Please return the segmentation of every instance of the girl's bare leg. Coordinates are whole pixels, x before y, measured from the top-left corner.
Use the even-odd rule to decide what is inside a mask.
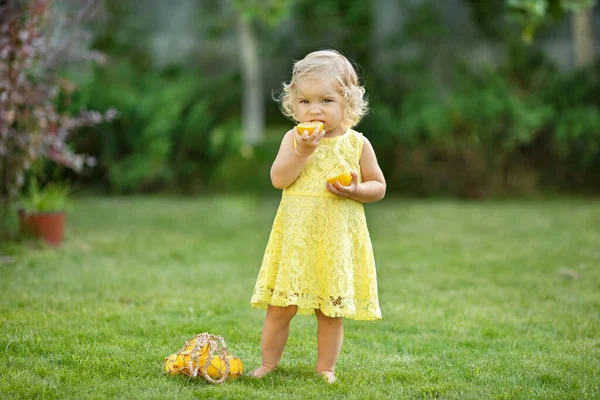
[[[318,354],[316,368],[317,373],[324,375],[330,384],[335,381],[335,365],[341,350],[343,339],[343,319],[340,317],[336,318],[328,317],[319,310],[315,308],[315,312],[318,322],[318,334],[317,338],[318,344]]]
[[[261,340],[262,358],[262,365],[247,375],[259,378],[275,369],[278,365],[282,357],[283,351],[287,341],[289,332],[290,321],[296,314],[298,306],[279,307],[269,305],[267,311],[263,327]]]

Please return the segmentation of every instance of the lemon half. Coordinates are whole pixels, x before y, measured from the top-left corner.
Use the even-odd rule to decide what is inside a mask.
[[[350,172],[345,172],[335,177],[327,179],[327,182],[333,184],[337,181],[341,183],[344,186],[348,186],[350,185],[352,180],[352,176]]]
[[[319,130],[323,129],[323,123],[321,122],[304,122],[306,123],[301,123],[297,125],[297,129],[300,135],[303,135],[304,131],[307,131],[310,137],[317,127],[319,127]]]

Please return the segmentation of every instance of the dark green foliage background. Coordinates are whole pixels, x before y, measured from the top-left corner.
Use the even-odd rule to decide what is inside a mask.
[[[520,32],[502,2],[465,2],[475,34],[464,43],[482,40],[500,50],[498,66],[474,66],[462,51],[453,51],[453,29],[431,2],[401,3],[405,22],[391,41],[374,43],[372,1],[315,2],[305,0],[293,2],[282,16],[255,20],[264,72],[267,131],[265,142],[251,149],[243,146],[240,117],[242,87],[239,67],[234,59],[225,62],[218,45],[205,47],[187,58],[157,66],[149,43],[142,38],[150,36],[154,27],[126,3],[107,1],[106,21],[98,27],[94,47],[108,54],[109,64],[83,73],[71,74],[80,85],[71,106],[104,110],[114,105],[120,112],[119,121],[80,132],[74,144],[77,150],[97,155],[100,166],[77,178],[80,184],[111,193],[131,193],[171,191],[193,193],[220,191],[269,192],[268,171],[282,137],[293,124],[283,118],[271,96],[289,76],[293,61],[318,48],[338,48],[356,63],[370,99],[371,113],[358,127],[373,142],[388,182],[389,192],[426,196],[444,195],[474,198],[509,195],[526,195],[561,192],[598,192],[600,168],[600,63],[586,70],[561,71],[536,45],[524,46]],[[198,12],[198,29],[207,41],[234,40],[235,14],[208,1]],[[375,51],[399,55],[382,64],[374,55]],[[556,25],[540,30],[540,37],[549,36]],[[310,25],[300,36],[297,30]]]

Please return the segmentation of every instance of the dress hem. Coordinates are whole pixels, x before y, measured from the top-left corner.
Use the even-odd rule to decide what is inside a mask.
[[[327,309],[327,307],[323,308],[318,305],[314,307],[300,307],[297,303],[293,302],[284,303],[280,304],[273,304],[266,301],[256,301],[254,300],[250,302],[250,306],[254,308],[265,310],[267,309],[268,305],[283,307],[291,306],[293,305],[298,306],[298,314],[305,315],[309,315],[314,314],[314,310],[317,309],[321,310],[326,316],[334,318],[338,318],[339,317],[354,320],[373,321],[382,319],[383,318],[379,315],[353,314],[345,314],[342,312],[333,312]]]

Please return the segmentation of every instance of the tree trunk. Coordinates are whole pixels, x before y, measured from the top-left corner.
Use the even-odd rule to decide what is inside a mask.
[[[7,229],[8,215],[9,207],[9,203],[7,179],[6,157],[2,156],[4,157],[0,157],[0,238],[6,233]]]
[[[399,51],[391,46],[392,41],[395,41],[401,30],[404,22],[403,10],[400,4],[395,0],[374,0],[371,4],[372,15],[371,36],[371,55],[374,65],[384,66],[392,62],[397,54],[392,53]]]
[[[241,15],[238,15],[238,33],[240,49],[242,79],[243,83],[242,126],[244,137],[244,143],[254,145],[263,141],[265,128],[265,109],[264,100],[262,94],[262,81],[260,59],[258,52],[257,43],[254,30],[250,22]]]
[[[593,64],[595,56],[594,51],[593,34],[592,25],[593,7],[590,7],[578,13],[574,13],[572,17],[572,29],[574,49],[574,63],[576,67],[588,67]]]

